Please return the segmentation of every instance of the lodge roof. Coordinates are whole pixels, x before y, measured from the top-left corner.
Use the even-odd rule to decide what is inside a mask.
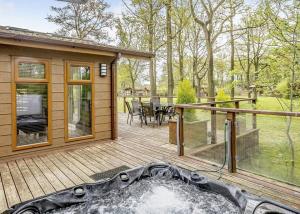
[[[124,48],[122,48],[115,46],[98,43],[94,41],[90,40],[81,40],[76,38],[70,37],[61,36],[57,34],[34,31],[27,29],[19,28],[8,26],[0,26],[0,44],[8,44],[6,40],[12,40],[14,41],[13,45],[19,46],[17,45],[27,46],[23,44],[27,42],[48,45],[55,45],[72,48],[78,50],[80,53],[79,49],[86,49],[95,51],[95,53],[99,52],[106,52],[111,53],[115,55],[119,54],[123,55],[127,57],[150,58],[155,57],[154,53],[147,52]]]

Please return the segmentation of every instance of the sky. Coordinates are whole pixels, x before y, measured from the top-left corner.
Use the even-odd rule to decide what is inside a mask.
[[[10,26],[24,28],[37,31],[44,32],[50,32],[50,33],[54,32],[58,28],[53,24],[48,22],[45,18],[50,12],[50,6],[55,6],[64,5],[65,3],[54,0],[0,0],[0,25],[5,26]],[[105,0],[112,6],[108,10],[116,15],[120,15],[123,9],[124,11],[125,9],[123,5],[122,0]],[[246,0],[247,3],[254,4],[255,0]]]
[[[53,32],[58,28],[53,24],[48,22],[45,18],[47,15],[51,13],[50,6],[55,6],[64,5],[64,3],[59,1],[51,0],[0,0],[0,25],[5,26],[10,26],[24,28],[37,31],[44,32]],[[122,0],[107,0],[105,1],[111,5],[109,11],[117,15],[121,14],[122,8]]]

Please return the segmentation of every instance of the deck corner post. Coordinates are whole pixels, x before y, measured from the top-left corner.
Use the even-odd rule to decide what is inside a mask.
[[[179,107],[176,107],[176,111],[178,115],[178,122],[177,135],[177,142],[178,156],[184,156],[184,123],[184,118],[183,113],[184,115],[184,109]]]
[[[216,121],[217,114],[215,110],[211,110],[211,144],[216,144],[217,142],[217,134],[216,130],[217,126]],[[211,107],[216,107],[216,104],[215,103],[211,103]]]
[[[118,104],[117,95],[117,63],[119,56],[118,54],[115,59],[112,61],[111,66],[111,138],[112,140],[116,140],[118,137],[118,117],[117,102]]]
[[[256,113],[253,113],[252,116],[252,128],[255,129],[257,128],[257,118]],[[252,105],[254,110],[256,110],[256,104],[257,98],[253,98],[255,99],[252,99]]]
[[[238,109],[240,108],[240,102],[239,101],[235,101],[235,108]]]
[[[230,142],[227,142],[230,144],[229,149],[230,147],[229,155],[230,153],[229,161],[230,161],[229,165],[228,170],[230,173],[236,173],[237,171],[237,153],[236,128],[236,113],[234,112],[227,112],[227,120],[230,121],[231,126],[230,129]]]

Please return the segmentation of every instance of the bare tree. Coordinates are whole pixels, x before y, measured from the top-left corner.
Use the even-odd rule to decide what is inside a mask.
[[[245,25],[245,31],[240,38],[240,42],[241,43],[237,44],[238,48],[236,46],[236,54],[238,58],[239,63],[242,70],[245,74],[246,78],[246,86],[248,97],[249,99],[251,96],[251,91],[250,87],[252,83],[250,74],[251,72],[252,61],[251,56],[251,46],[250,23],[251,25],[250,20],[251,15],[247,12],[245,17],[242,21],[242,25]]]
[[[231,99],[234,99],[235,93],[235,89],[234,82],[235,78],[234,74],[235,64],[235,33],[234,35],[235,29],[234,22],[234,18],[236,15],[237,11],[242,5],[242,1],[238,0],[230,0],[229,4],[230,6],[230,20],[229,18],[230,23],[229,27],[230,39],[230,50],[231,54],[230,55],[230,59],[231,85],[231,91],[230,96],[231,94]]]
[[[50,22],[54,23],[60,27],[57,33],[66,36],[71,36],[76,37],[80,39],[92,39],[98,41],[106,41],[109,39],[108,30],[112,27],[113,19],[113,14],[106,12],[109,5],[102,0],[88,0],[84,3],[76,0],[69,0],[64,7],[51,7],[52,15],[48,15],[46,19]]]
[[[224,0],[200,0],[198,7],[200,11],[200,14],[196,15],[195,5],[192,0],[190,0],[190,5],[192,14],[195,21],[201,26],[205,36],[206,45],[208,60],[207,58],[208,67],[208,71],[207,75],[208,79],[208,97],[215,97],[214,70],[214,57],[213,48],[215,44],[217,39],[221,34],[225,32],[226,24],[230,19],[232,15],[228,9],[229,8],[227,4],[228,1]]]
[[[172,20],[171,16],[172,12],[172,0],[167,0],[166,7],[166,22],[167,40],[167,64],[168,82],[168,102],[171,103],[173,102],[173,97],[172,99],[174,87],[173,68],[173,59],[172,61],[173,56],[172,31]]]
[[[207,73],[207,62],[206,51],[204,42],[205,40],[201,26],[200,26],[194,21],[192,21],[189,26],[188,26],[190,30],[188,36],[188,45],[190,52],[191,50],[192,63],[192,67],[193,87],[197,86],[196,93],[198,98],[198,102],[201,102],[201,93],[202,85],[201,83]]]
[[[228,0],[200,0],[200,2],[197,6],[199,11],[200,11],[198,15],[196,14],[195,5],[192,0],[190,0],[190,4],[192,15],[196,23],[197,23],[201,26],[204,33],[207,55],[207,63],[208,71],[207,69],[208,88],[208,92],[209,100],[214,100],[215,94],[214,71],[214,52],[213,48],[219,36],[223,33],[229,31],[224,29],[228,28],[226,25],[232,16],[230,12],[228,4]],[[211,121],[211,128],[212,132],[211,137],[211,143],[214,144],[216,143],[216,118],[212,116]]]
[[[139,50],[145,48],[145,38],[143,38],[143,28],[139,27],[135,18],[131,16],[127,16],[126,14],[122,14],[122,17],[116,20],[116,25],[118,40],[118,45],[125,48],[133,48]],[[139,60],[135,59],[127,59],[122,62],[124,66],[126,61],[127,70],[129,74],[129,78],[131,82],[131,87],[133,91],[134,94],[136,90],[136,83],[142,75],[144,66],[143,67],[143,63]]]
[[[267,0],[265,2],[265,18],[268,22],[269,31],[271,36],[284,47],[288,50],[286,58],[289,58],[290,63],[292,63],[288,67],[290,71],[289,84],[289,98],[290,100],[288,110],[292,112],[294,109],[294,98],[296,77],[297,73],[300,69],[299,63],[300,59],[299,53],[300,47],[299,48],[300,34],[300,1],[286,0],[282,1],[276,0],[271,1]],[[292,117],[288,117],[287,120],[286,133],[288,140],[288,144],[290,148],[291,152],[291,158],[292,166],[296,165],[295,164],[295,153],[294,142],[290,134],[292,122]]]
[[[174,2],[174,14],[173,12],[174,27],[176,30],[177,34],[175,36],[174,34],[175,38],[174,46],[177,52],[178,58],[178,67],[180,80],[184,80],[184,63],[185,51],[187,43],[187,35],[189,32],[190,28],[187,28],[190,21],[189,19],[190,17],[190,13],[188,5],[185,0],[177,0],[175,1]]]
[[[160,44],[159,38],[156,35],[160,33],[158,29],[159,27],[159,21],[161,10],[164,6],[162,0],[143,0],[145,1],[139,0],[135,1],[131,0],[127,1],[123,0],[123,2],[127,9],[130,14],[135,17],[138,22],[137,24],[142,25],[144,29],[144,36],[146,40],[147,46],[148,51],[151,52],[156,53]],[[157,91],[156,86],[156,58],[152,58],[150,62],[149,71],[150,83],[151,91],[151,95],[156,95]]]

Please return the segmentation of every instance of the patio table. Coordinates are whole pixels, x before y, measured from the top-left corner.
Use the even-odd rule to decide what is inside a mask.
[[[164,116],[169,115],[170,117],[169,112],[170,114],[170,109],[174,107],[174,104],[172,103],[162,103],[160,104],[159,113],[162,115],[158,117],[160,117],[160,125],[161,125],[164,118]]]
[[[164,103],[156,104],[156,106],[153,106],[153,103],[149,102],[142,102],[142,106],[145,108],[148,108],[148,111],[146,112],[151,112],[149,111],[153,110],[155,120],[157,120],[158,125],[161,125],[165,115],[169,115],[169,110],[174,107],[174,104],[172,103]],[[149,109],[152,107],[154,109]]]

